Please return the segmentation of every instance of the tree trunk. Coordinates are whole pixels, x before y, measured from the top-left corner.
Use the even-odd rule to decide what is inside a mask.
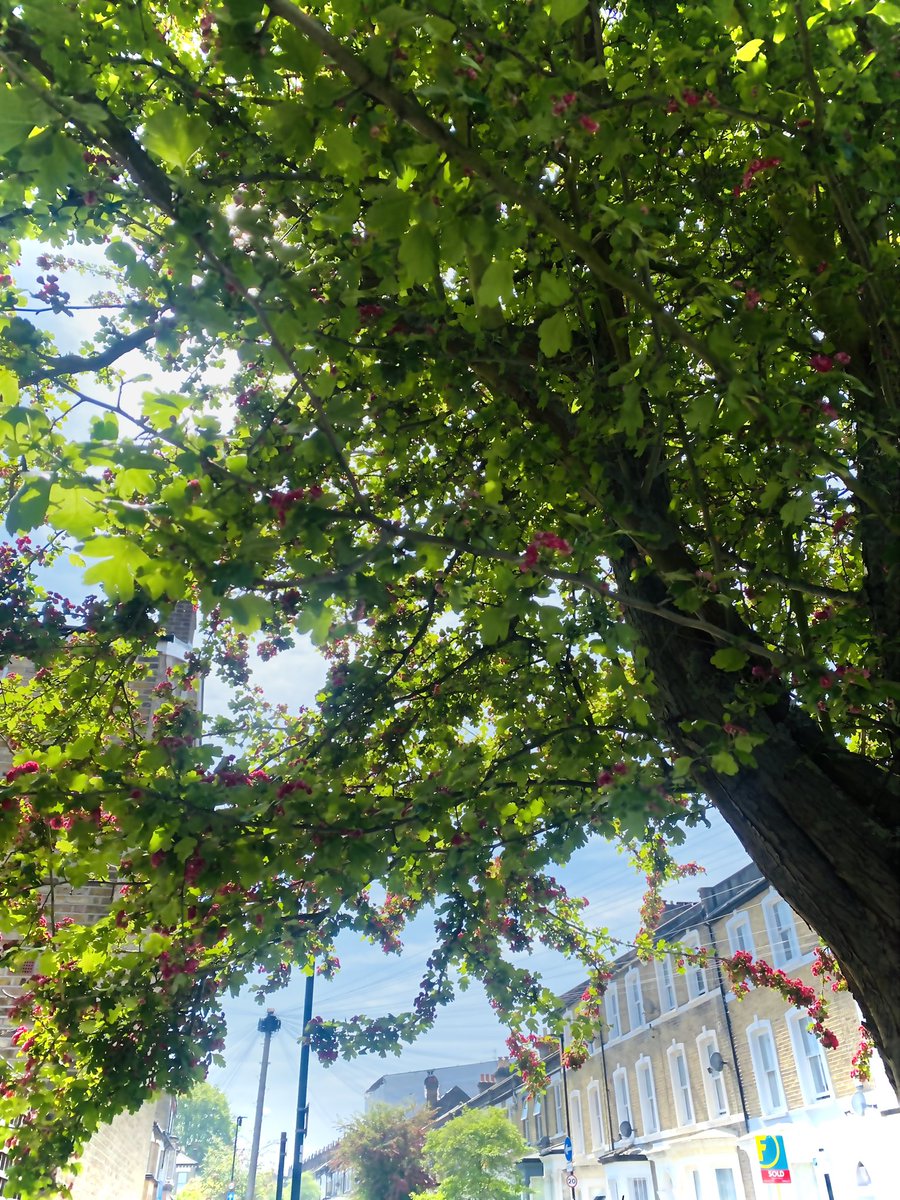
[[[734,687],[735,676],[712,667],[709,661],[717,646],[710,636],[678,627],[660,617],[626,607],[626,617],[642,638],[658,692],[648,699],[673,748],[698,760],[695,777],[771,884],[834,951],[878,1047],[895,1090],[900,1079],[900,867],[897,849],[896,780],[825,734],[787,698],[746,718]],[[756,765],[731,776],[716,774],[708,764],[708,739],[701,722],[722,725],[726,708],[734,720],[766,738],[755,752]],[[661,578],[649,572],[635,580],[630,562],[615,564],[621,593],[660,603],[666,590]],[[695,723],[699,732],[685,731],[681,723]]]

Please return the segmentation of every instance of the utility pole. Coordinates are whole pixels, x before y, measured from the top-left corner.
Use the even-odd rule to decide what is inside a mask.
[[[301,1053],[296,1122],[291,1180],[290,1200],[299,1200],[302,1176],[302,1162],[304,1141],[307,1129],[308,1117],[307,1095],[310,1049],[307,1039],[303,1036],[312,1017],[314,974],[309,974],[306,978],[302,1030]]]
[[[273,1034],[280,1029],[281,1022],[270,1008],[265,1018],[258,1022],[258,1031],[264,1034],[264,1040],[253,1134],[246,1191],[246,1200],[254,1200],[257,1168],[266,1085],[271,1039]]]
[[[231,1168],[230,1182],[228,1190],[227,1200],[234,1200],[235,1186],[235,1175],[236,1155],[238,1136],[244,1117],[239,1115],[236,1119],[233,1143],[233,1150]]]

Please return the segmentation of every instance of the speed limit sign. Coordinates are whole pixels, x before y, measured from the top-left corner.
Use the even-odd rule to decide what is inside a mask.
[[[569,1173],[566,1177],[566,1186],[572,1188],[576,1188],[578,1184],[577,1176],[573,1173]]]

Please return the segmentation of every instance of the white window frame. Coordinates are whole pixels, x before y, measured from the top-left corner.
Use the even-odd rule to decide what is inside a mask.
[[[782,1115],[787,1112],[787,1103],[774,1035],[770,1021],[755,1019],[746,1032],[755,1078],[761,1113],[763,1117]],[[765,1067],[764,1057],[761,1048],[767,1042],[770,1051],[777,1085],[778,1095],[773,1097],[769,1075]]]
[[[787,1013],[785,1018],[788,1026],[802,1093],[807,1104],[814,1104],[834,1097],[834,1089],[824,1047],[808,1028],[810,1021],[808,1015],[802,1012]],[[824,1091],[817,1085],[812,1065],[813,1056],[820,1065],[826,1086]],[[813,1054],[808,1053],[813,1048]]]
[[[661,1128],[659,1109],[651,1060],[644,1054],[637,1061],[635,1065],[639,1101],[642,1117],[642,1134],[646,1136],[658,1134]]]
[[[635,966],[625,973],[625,989],[630,1033],[646,1025],[646,1014],[644,1005],[640,972],[639,968]]]
[[[726,923],[726,929],[731,955],[741,951],[745,951],[755,958],[756,954],[752,931],[752,926],[749,914],[742,910],[735,913]]]
[[[613,1074],[613,1085],[616,1107],[617,1119],[616,1140],[623,1140],[621,1132],[621,1125],[627,1120],[636,1136],[637,1132],[633,1115],[627,1069],[618,1065]]]
[[[573,1146],[574,1157],[583,1157],[586,1151],[585,1146],[583,1115],[580,1092],[575,1091],[570,1094],[569,1103],[571,1125],[570,1134]]]
[[[800,962],[802,958],[795,915],[785,900],[777,893],[773,891],[764,900],[762,906],[770,945],[773,965],[779,968],[791,966]],[[788,951],[784,946],[788,942]]]
[[[622,1036],[622,1026],[617,983],[609,983],[604,996],[603,1015],[608,1028],[607,1041],[610,1042],[616,1040]]]
[[[678,998],[675,977],[675,971],[672,956],[667,954],[657,960],[656,965],[657,982],[660,1001],[660,1013],[662,1014],[676,1010],[678,1006]]]
[[[594,1081],[589,1084],[587,1090],[587,1099],[592,1148],[600,1151],[606,1144],[604,1137],[604,1125],[602,1112],[601,1095],[599,1082]]]
[[[687,1055],[683,1043],[673,1042],[667,1052],[670,1076],[675,1104],[677,1123],[681,1128],[694,1124],[696,1119],[695,1114]],[[680,1060],[683,1067],[684,1078],[683,1083],[677,1065]]]
[[[653,1200],[653,1191],[650,1179],[645,1175],[629,1177],[627,1182],[629,1200]]]
[[[539,1094],[534,1100],[532,1111],[534,1130],[534,1140],[535,1144],[539,1144],[546,1134],[544,1114],[544,1107],[542,1099]]]
[[[550,1089],[552,1100],[552,1109],[555,1121],[555,1127],[554,1131],[557,1135],[565,1132],[563,1101],[562,1087],[559,1077],[554,1077],[554,1082],[551,1083]]]
[[[709,991],[706,973],[706,968],[695,965],[685,961],[685,974],[687,982],[689,1000],[698,999],[707,995]],[[698,929],[693,929],[688,931],[681,940],[685,946],[691,949],[700,949],[701,942]]]
[[[708,1115],[711,1122],[729,1114],[730,1110],[729,1100],[723,1072],[711,1072],[710,1056],[719,1049],[716,1032],[705,1029],[696,1039],[701,1075],[703,1081]]]
[[[739,1188],[738,1181],[734,1168],[729,1165],[720,1166],[715,1164],[712,1169],[713,1176],[715,1183],[715,1193],[718,1200],[740,1200],[741,1192]],[[720,1183],[720,1174],[727,1174],[732,1182],[727,1196],[723,1196],[722,1189]]]

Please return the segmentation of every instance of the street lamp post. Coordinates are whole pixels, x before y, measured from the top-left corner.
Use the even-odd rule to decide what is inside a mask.
[[[302,1028],[301,1057],[298,1087],[298,1096],[291,1180],[290,1200],[299,1200],[302,1176],[304,1139],[307,1131],[308,1115],[307,1093],[310,1052],[309,1040],[304,1036],[312,1016],[314,985],[314,975],[310,974],[306,976]]]

